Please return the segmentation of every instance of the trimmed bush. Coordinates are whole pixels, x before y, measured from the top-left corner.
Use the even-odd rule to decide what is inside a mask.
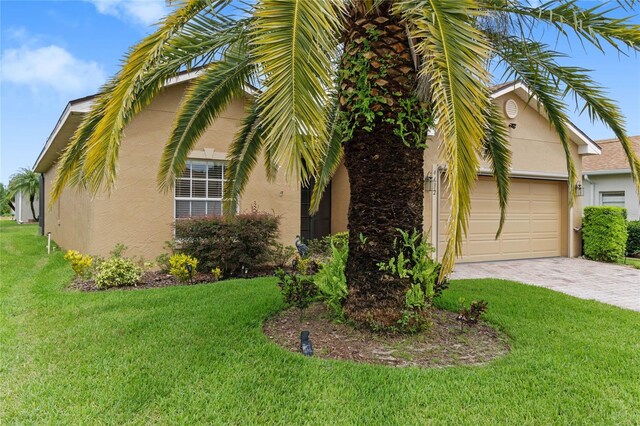
[[[196,270],[198,263],[198,259],[185,254],[181,253],[179,254],[175,254],[169,258],[170,268],[169,273],[173,276],[177,278],[181,282],[185,282],[192,278]]]
[[[593,206],[584,208],[583,229],[584,253],[585,257],[593,260],[609,262],[618,262],[622,260],[625,254],[627,239],[626,209],[618,207]]]
[[[198,270],[208,272],[215,268],[220,268],[224,276],[237,276],[242,275],[243,271],[249,271],[270,261],[271,255],[271,248],[275,245],[278,234],[279,218],[275,215],[264,213],[250,213],[229,217],[216,216],[185,219],[178,220],[175,225],[176,237],[181,252],[198,259]]]
[[[121,257],[113,257],[103,262],[98,266],[95,278],[95,283],[97,288],[101,288],[116,287],[136,285],[141,277],[143,270],[130,259]]]
[[[627,256],[640,256],[640,221],[628,221],[628,236],[626,246],[626,250]]]
[[[63,259],[70,261],[72,269],[75,273],[77,277],[85,278],[89,278],[91,276],[93,259],[90,255],[84,255],[77,251],[73,250],[68,250]]]

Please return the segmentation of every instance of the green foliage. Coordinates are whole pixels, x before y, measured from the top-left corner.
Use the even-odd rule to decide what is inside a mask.
[[[349,235],[348,230],[343,232],[340,232],[320,238],[309,240],[307,244],[310,250],[310,256],[316,258],[327,258],[331,257],[333,252],[332,248],[332,244],[339,248],[348,245]]]
[[[112,287],[131,286],[137,284],[142,274],[142,270],[133,260],[121,257],[112,257],[98,265],[95,277],[95,283],[97,288],[102,289]]]
[[[170,266],[169,273],[175,277],[181,282],[185,282],[191,279],[196,271],[198,263],[197,259],[183,253],[179,253],[171,256],[169,260]]]
[[[618,207],[592,206],[584,208],[583,228],[584,254],[589,259],[608,262],[619,262],[624,258],[627,241],[627,232],[626,209]]]
[[[176,252],[176,245],[174,241],[165,241],[164,247],[168,252],[160,254],[156,258],[156,264],[159,268],[160,272],[164,273],[168,273],[171,267],[170,262],[170,258],[172,254]]]
[[[12,214],[12,198],[9,190],[4,184],[0,182],[0,216],[4,216]]]
[[[288,267],[297,254],[296,248],[292,246],[286,246],[278,242],[275,242],[270,249],[270,253],[271,261],[276,268],[282,269]]]
[[[34,204],[35,197],[39,195],[40,187],[40,181],[39,174],[28,168],[21,168],[19,171],[11,176],[8,187],[8,196],[10,199],[14,199],[17,193],[20,192],[29,198],[31,209],[34,219],[38,220],[36,210]]]
[[[357,43],[352,42],[347,45],[339,75],[341,80],[353,82],[355,89],[341,92],[341,103],[349,105],[350,111],[341,111],[338,116],[340,129],[344,141],[352,140],[355,129],[361,128],[368,132],[373,132],[377,121],[384,121],[394,125],[394,134],[401,138],[405,145],[424,148],[428,129],[433,123],[433,117],[426,108],[426,104],[420,102],[414,94],[406,93],[390,93],[386,85],[377,85],[372,88],[372,81],[387,78],[388,70],[396,64],[397,59],[390,53],[383,57],[377,56],[376,67],[372,66],[371,55],[371,41],[377,40],[379,35],[374,27],[368,31],[370,39],[361,40]],[[391,116],[385,114],[381,105],[394,106],[395,114]],[[399,101],[394,98],[405,97]]]
[[[211,270],[212,280],[215,282],[219,281],[223,277],[221,269],[218,267],[217,267]]]
[[[176,220],[175,227],[176,237],[180,244],[180,251],[199,260],[198,266],[200,271],[207,272],[219,266],[225,276],[240,276],[242,270],[250,270],[270,262],[272,249],[277,242],[279,219],[276,215],[265,213],[247,213],[231,217],[225,217],[216,216]]]
[[[73,250],[68,250],[63,258],[71,263],[71,267],[77,277],[84,278],[86,279],[91,277],[93,258],[89,255],[84,255],[77,251]]]
[[[398,229],[402,240],[395,239],[394,244],[395,255],[386,262],[379,262],[378,266],[380,270],[399,278],[409,280],[411,284],[405,296],[405,302],[406,310],[401,321],[400,328],[406,331],[416,331],[426,326],[426,312],[430,308],[434,298],[446,287],[446,280],[439,280],[441,264],[430,257],[434,250],[423,234],[415,230],[411,233]]]
[[[341,236],[331,240],[330,245],[332,254],[330,259],[325,263],[320,265],[320,269],[315,276],[314,280],[321,294],[322,299],[334,317],[339,320],[344,320],[343,304],[348,293],[347,283],[345,273],[346,265],[348,257],[348,245]]]
[[[312,279],[308,276],[295,273],[289,273],[282,269],[278,269],[275,273],[278,280],[277,284],[284,299],[285,304],[290,307],[292,306],[302,310],[309,306],[315,299],[318,293],[318,289]]]
[[[125,244],[121,243],[117,243],[114,248],[114,249],[110,251],[110,257],[114,257],[121,258],[128,249],[128,248]]]
[[[635,256],[640,255],[640,221],[629,221],[627,229],[628,229],[628,236],[626,246],[626,252],[627,256]]]
[[[484,313],[488,310],[488,302],[484,300],[472,301],[468,307],[466,305],[466,299],[461,297],[458,301],[459,305],[459,309],[457,319],[461,324],[461,331],[465,324],[470,325],[476,324]]]

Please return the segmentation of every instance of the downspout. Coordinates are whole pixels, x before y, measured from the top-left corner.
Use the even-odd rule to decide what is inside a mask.
[[[588,176],[589,175],[583,175],[583,179],[590,184],[591,188],[590,201],[590,205],[592,206],[596,205],[595,198],[595,182],[591,181]]]
[[[39,207],[38,205],[39,213],[39,227],[40,235],[42,236],[44,235],[45,221],[45,210],[44,206],[45,198],[45,179],[44,174],[41,173],[39,178],[40,182],[39,193]]]

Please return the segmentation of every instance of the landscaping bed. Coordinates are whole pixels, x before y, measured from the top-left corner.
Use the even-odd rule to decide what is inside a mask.
[[[159,288],[173,286],[186,286],[199,284],[212,283],[217,281],[213,274],[196,272],[191,280],[183,282],[170,274],[158,271],[150,271],[143,273],[137,285],[102,288],[97,287],[94,280],[85,280],[80,278],[76,278],[70,283],[70,288],[84,291],[128,290],[138,290],[152,288]],[[272,275],[273,267],[265,267],[248,272],[243,278],[253,278]]]
[[[325,306],[319,302],[304,310],[301,322],[300,311],[294,307],[272,317],[266,321],[263,328],[266,335],[277,344],[292,352],[300,352],[300,331],[309,330],[315,357],[397,366],[445,367],[459,365],[480,365],[508,353],[509,347],[506,337],[482,321],[472,326],[465,326],[461,331],[460,322],[456,320],[457,313],[435,309],[432,311],[431,324],[426,331],[414,335],[383,333],[375,333],[365,329],[356,329],[349,325],[332,322]]]

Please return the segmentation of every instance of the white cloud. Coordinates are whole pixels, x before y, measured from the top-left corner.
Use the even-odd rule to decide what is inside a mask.
[[[34,48],[24,45],[22,47],[3,50],[1,57],[1,79],[3,83],[11,83],[19,85],[26,85],[35,90],[42,88],[51,88],[60,93],[81,95],[91,91],[95,91],[106,79],[106,75],[102,67],[97,63],[76,58],[64,48],[54,45]]]
[[[94,4],[96,8],[100,13],[114,16],[124,20],[130,20],[134,22],[148,26],[157,23],[159,19],[166,15],[168,11],[165,0],[85,0]]]

